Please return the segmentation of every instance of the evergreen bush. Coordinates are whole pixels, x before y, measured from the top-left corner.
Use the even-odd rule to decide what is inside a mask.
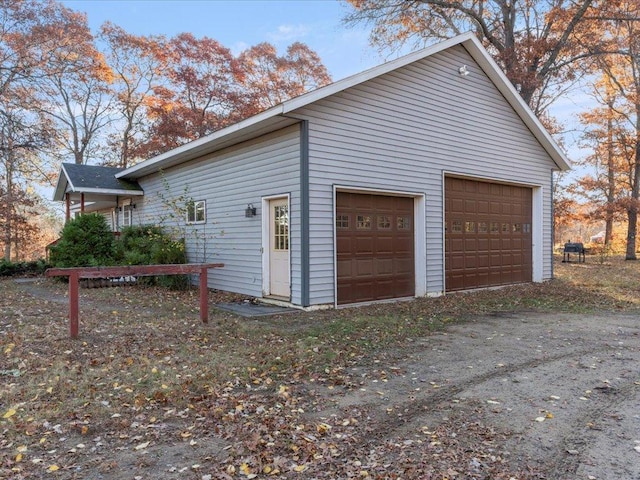
[[[45,260],[41,259],[33,261],[21,262],[12,262],[2,259],[0,262],[0,277],[5,276],[14,276],[37,275],[42,275],[49,266]]]
[[[98,214],[84,214],[68,222],[62,230],[60,239],[57,244],[50,248],[50,261],[53,266],[62,268],[69,267],[100,266],[107,266],[116,264],[116,253],[114,236],[103,216]]]

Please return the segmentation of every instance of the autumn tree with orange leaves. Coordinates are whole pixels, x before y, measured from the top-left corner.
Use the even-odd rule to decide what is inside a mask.
[[[149,108],[157,103],[154,92],[163,86],[165,70],[168,64],[168,59],[165,53],[167,41],[164,36],[141,36],[130,34],[120,27],[108,22],[101,26],[99,37],[107,44],[106,60],[111,70],[112,78],[111,84],[112,104],[116,112],[114,123],[117,127],[112,130],[108,142],[111,153],[104,164],[125,168],[144,155],[145,138],[150,127]]]
[[[317,54],[304,44],[297,42],[288,47],[285,54],[280,56],[273,45],[264,43],[249,48],[235,58],[229,49],[209,37],[197,38],[190,34],[184,33],[169,40],[165,48],[156,50],[166,64],[165,82],[154,88],[154,95],[149,98],[148,114],[151,121],[146,144],[141,145],[139,154],[154,155],[209,134],[305,92],[330,83],[331,78]]]
[[[614,212],[623,211],[627,221],[626,249],[625,256],[626,260],[636,260],[638,219],[640,208],[640,5],[636,2],[624,2],[619,5],[615,17],[610,18],[602,35],[606,40],[598,49],[594,71],[599,72],[602,78],[595,88],[598,93],[600,106],[583,116],[589,127],[586,138],[594,138],[594,153],[586,160],[606,175],[582,177],[578,185],[585,192],[595,194],[601,201],[605,199],[608,224]],[[599,204],[592,198],[594,205]]]
[[[287,99],[330,82],[329,75],[317,55],[304,44],[294,42],[281,57],[268,43],[252,47],[238,57],[214,39],[184,33],[172,38],[132,35],[116,25],[105,23],[95,37],[89,28],[86,16],[51,0],[0,0],[0,244],[6,260],[16,259],[19,244],[38,237],[29,223],[43,210],[32,184],[42,182],[51,184],[61,161],[110,165],[125,167],[221,129]]]
[[[589,57],[600,40],[605,18],[615,15],[616,1],[600,2],[593,0],[551,0],[545,1],[513,0],[347,0],[353,10],[344,18],[347,25],[364,23],[372,25],[370,41],[381,48],[397,48],[410,42],[419,47],[468,31],[476,34],[535,113],[541,115],[552,101],[576,79],[578,62]]]
[[[55,132],[50,118],[43,114],[40,93],[40,86],[46,75],[46,65],[59,57],[64,46],[66,35],[75,33],[77,17],[70,11],[51,1],[21,0],[1,0],[0,5],[0,231],[0,241],[5,261],[15,257],[21,233],[28,230],[30,220],[43,210],[33,208],[36,202],[31,184],[50,180],[53,166],[49,164],[46,152],[55,147],[53,140]],[[24,215],[30,209],[30,215]]]

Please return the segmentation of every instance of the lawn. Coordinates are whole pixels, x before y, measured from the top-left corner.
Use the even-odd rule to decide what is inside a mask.
[[[640,310],[640,264],[612,257],[601,263],[592,256],[583,264],[556,262],[554,281],[356,308],[298,313],[248,320],[211,308],[208,325],[198,321],[198,290],[181,292],[138,286],[80,290],[80,339],[69,339],[65,285],[49,279],[20,284],[10,279],[0,281],[0,478],[121,478],[124,470],[127,478],[339,478],[375,476],[364,467],[372,462],[360,441],[367,436],[366,419],[335,408],[330,394],[359,388],[362,371],[382,382],[399,373],[392,366],[412,347],[414,340],[482,314],[518,311],[589,313],[594,312],[636,312]],[[211,291],[210,301],[242,299]]]

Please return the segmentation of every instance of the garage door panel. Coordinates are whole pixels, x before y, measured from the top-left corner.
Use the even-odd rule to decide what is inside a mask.
[[[337,274],[338,278],[348,278],[352,276],[352,270],[351,266],[352,262],[349,258],[349,260],[338,260],[336,265],[337,269]]]
[[[451,248],[450,249],[451,252],[463,252],[464,250],[464,239],[462,238],[453,238],[448,242]]]
[[[447,227],[445,234],[445,256],[446,290],[455,290],[530,281],[532,269],[531,222],[531,204],[532,192],[529,188],[463,179],[454,179],[446,177],[445,182],[445,223]],[[450,205],[459,205],[462,201],[465,211],[452,211]]]
[[[366,255],[372,255],[374,251],[374,243],[373,239],[369,236],[358,236],[354,238],[355,242],[355,248],[359,256]]]
[[[413,198],[355,193],[338,192],[336,196],[336,244],[338,263],[343,259],[351,259],[351,268],[338,267],[337,303],[342,304],[400,297],[414,294],[415,275],[413,221]],[[342,220],[350,217],[355,219],[353,224]]]
[[[374,271],[374,261],[371,257],[366,259],[357,259],[354,261],[355,267],[355,271],[353,271],[353,276],[357,278],[362,277],[371,277]]]
[[[385,259],[381,259],[379,258],[375,260],[375,276],[392,275],[394,272],[394,262],[392,258]]]
[[[376,247],[375,250],[376,254],[381,255],[381,254],[385,255],[389,255],[393,253],[394,249],[394,241],[393,237],[385,235],[386,236],[378,236],[375,243]]]

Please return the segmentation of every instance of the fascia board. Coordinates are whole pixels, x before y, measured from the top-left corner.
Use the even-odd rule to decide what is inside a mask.
[[[157,169],[161,169],[164,164],[171,160],[178,161],[182,158],[187,159],[194,158],[194,155],[201,150],[203,155],[209,152],[207,147],[222,139],[231,135],[242,131],[276,116],[281,115],[283,104],[280,104],[256,115],[235,124],[166,152],[150,159],[139,163],[131,167],[116,174],[115,178],[139,178],[136,174],[142,170],[147,171]]]
[[[73,185],[69,178],[63,163],[61,166],[61,174],[59,175],[55,190],[54,191],[53,201],[60,201],[64,199],[64,195],[67,190],[73,191],[74,189]]]

